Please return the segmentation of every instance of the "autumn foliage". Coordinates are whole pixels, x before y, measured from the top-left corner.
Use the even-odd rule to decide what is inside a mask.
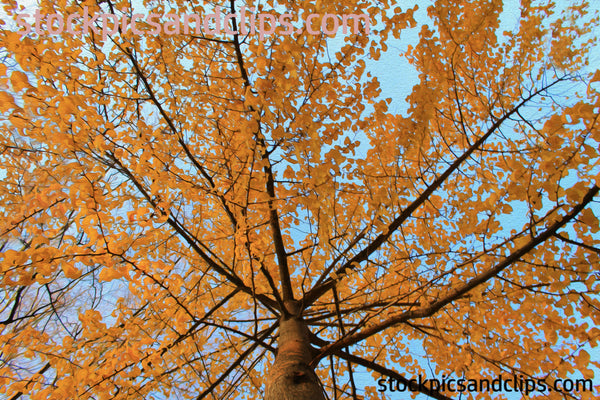
[[[290,12],[299,31],[292,35],[214,34],[138,35],[123,29],[104,38],[96,33],[24,34],[15,28],[18,14],[29,12],[12,0],[3,0],[5,23],[0,39],[3,64],[0,68],[0,270],[0,395],[7,399],[231,399],[279,398],[384,399],[375,387],[378,377],[449,376],[475,378],[519,375],[548,381],[575,376],[595,380],[595,391],[572,393],[573,398],[594,399],[598,392],[599,289],[600,73],[589,61],[596,44],[598,17],[585,1],[562,2],[521,0],[515,23],[505,32],[502,1],[437,1],[426,9],[387,0],[221,2],[180,1],[44,1],[36,6],[42,14],[113,13],[145,12],[206,15],[220,5],[222,13],[236,13],[243,6],[276,16]],[[403,110],[384,97],[373,61],[383,54],[401,53],[420,74]],[[309,33],[300,21],[309,14],[369,14],[371,29],[332,36]],[[458,398],[458,393],[423,390],[432,399]],[[501,398],[499,393],[462,393],[462,397]],[[558,391],[530,395],[562,400]],[[420,35],[404,52],[409,30]]]

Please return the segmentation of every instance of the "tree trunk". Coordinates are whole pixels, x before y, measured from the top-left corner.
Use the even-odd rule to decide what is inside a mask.
[[[321,383],[314,371],[309,365],[315,353],[315,349],[310,344],[309,331],[299,312],[290,317],[282,317],[279,330],[278,351],[273,365],[267,379],[267,386],[264,400],[325,400],[324,394]]]

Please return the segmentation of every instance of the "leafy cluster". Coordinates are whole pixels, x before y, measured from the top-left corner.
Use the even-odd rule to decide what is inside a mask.
[[[4,66],[0,66],[0,271],[0,393],[10,399],[203,399],[259,398],[262,394],[277,347],[277,328],[286,301],[298,300],[318,354],[313,365],[331,399],[383,398],[381,393],[358,386],[353,372],[360,368],[401,380],[418,376],[497,377],[499,373],[551,380],[577,375],[592,379],[600,364],[589,356],[600,338],[599,212],[600,72],[589,67],[599,20],[585,0],[559,7],[550,1],[522,0],[514,30],[501,32],[502,1],[438,0],[427,9],[427,23],[415,17],[418,10],[390,0],[212,2],[144,0],[39,1],[41,14],[107,13],[210,14],[220,5],[225,13],[237,13],[242,6],[277,16],[287,12],[301,20],[311,14],[368,14],[372,22],[369,35],[362,30],[334,38],[309,33],[301,23],[295,35],[204,35],[198,32],[169,35],[137,35],[126,29],[105,38],[96,34],[25,35],[11,28],[0,33]],[[392,112],[370,65],[384,53],[393,51],[409,29],[419,29],[419,40],[402,53],[420,74],[404,113]],[[8,24],[26,11],[14,0],[2,0]],[[435,399],[452,398],[452,393],[427,391]],[[564,398],[557,392],[533,394],[552,399]],[[575,398],[594,398],[594,392],[580,392]],[[424,356],[433,367],[425,370]]]

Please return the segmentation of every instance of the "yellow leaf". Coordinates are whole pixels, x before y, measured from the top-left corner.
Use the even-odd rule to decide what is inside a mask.
[[[12,109],[16,108],[16,106],[14,102],[14,98],[9,94],[5,92],[0,92],[0,113],[3,113],[11,110]]]
[[[102,316],[99,311],[93,310],[87,310],[83,313],[79,313],[79,319],[82,323],[84,327],[94,327],[99,326],[102,320]]]
[[[25,73],[19,71],[15,71],[11,74],[11,78],[10,78],[13,89],[15,92],[19,92],[22,90],[31,86]]]
[[[74,102],[71,98],[67,97],[65,97],[60,103],[58,106],[57,110],[60,115],[64,117],[65,117],[71,114],[75,114],[77,112],[77,108]]]
[[[121,278],[122,276],[120,273],[113,268],[108,267],[104,267],[99,274],[98,279],[100,282],[105,281],[112,281],[112,280]]]
[[[256,60],[256,65],[259,71],[259,72],[263,72],[266,70],[268,61],[267,60],[265,57],[257,57]]]
[[[593,233],[597,233],[600,228],[598,219],[597,219],[592,210],[588,208],[583,210],[579,218],[580,221],[589,226],[592,232]]]
[[[9,120],[14,127],[21,129],[27,128],[28,120],[22,117],[22,116],[17,113],[13,113],[9,118]]]
[[[585,368],[589,367],[590,363],[590,356],[588,352],[582,349],[576,358],[577,359],[577,363],[581,368]]]
[[[66,277],[70,279],[76,279],[80,277],[81,275],[81,271],[69,263],[67,263],[62,265],[62,269]]]
[[[560,115],[559,115],[554,114],[551,118],[547,120],[544,126],[545,130],[549,133],[554,133],[562,128],[564,122]]]

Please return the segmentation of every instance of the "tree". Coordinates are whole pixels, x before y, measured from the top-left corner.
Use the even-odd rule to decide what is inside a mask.
[[[72,2],[40,0],[38,12],[27,18],[14,1],[4,0],[6,14],[19,28],[2,30],[2,47],[13,66],[0,70],[2,124],[0,233],[2,281],[0,392],[8,399],[204,399],[302,399],[385,398],[377,389],[377,377],[392,378],[404,384],[415,376],[494,379],[500,375],[550,382],[579,374],[589,380],[600,363],[589,356],[600,335],[598,203],[600,72],[588,73],[599,18],[584,0],[560,7],[549,1],[521,0],[519,21],[512,32],[501,33],[502,1],[437,1],[427,9],[430,21],[421,24],[419,38],[404,54],[420,74],[402,113],[392,111],[368,65],[397,44],[402,32],[417,26],[414,11],[387,1],[218,3],[144,1],[144,5],[114,0]],[[335,19],[354,14],[345,20],[356,29],[331,42],[325,32],[335,29]],[[192,13],[231,30],[212,34],[195,29]],[[531,394],[548,398],[594,398],[592,390],[563,394],[539,389]],[[434,399],[455,398],[453,390],[422,386],[417,390]],[[363,394],[354,376],[361,367],[373,373],[373,384]],[[252,16],[262,31],[243,33]],[[428,371],[414,346],[422,350],[431,367]],[[74,33],[59,29],[71,21]],[[282,32],[293,21],[294,35]]]

